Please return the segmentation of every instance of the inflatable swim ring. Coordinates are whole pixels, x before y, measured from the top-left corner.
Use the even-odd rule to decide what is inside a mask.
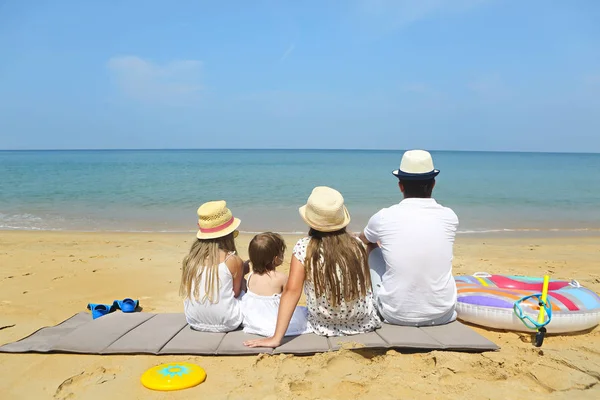
[[[189,363],[168,363],[156,366],[146,371],[141,377],[141,382],[145,387],[153,390],[166,391],[185,389],[195,386],[203,382],[206,378],[206,373],[202,368],[197,365]]]
[[[486,273],[477,273],[472,276],[455,276],[458,291],[457,308],[458,318],[466,322],[497,329],[531,332],[516,315],[513,308],[515,302],[526,296],[542,292],[543,279],[523,276],[491,275]],[[552,319],[546,327],[548,333],[556,333],[575,332],[590,329],[600,323],[600,296],[590,290],[583,287],[576,281],[566,282],[567,281],[550,280],[548,294],[552,310]],[[523,301],[521,305],[524,313],[536,319],[539,312],[539,304],[534,298]]]

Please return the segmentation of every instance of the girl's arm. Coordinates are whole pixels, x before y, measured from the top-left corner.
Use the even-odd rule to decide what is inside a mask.
[[[241,258],[236,256],[230,258],[225,262],[230,271],[233,277],[233,291],[236,298],[241,294],[242,288],[242,284],[244,279],[243,266],[243,262]]]
[[[274,335],[268,338],[245,341],[244,344],[249,347],[267,347],[274,348],[279,346],[288,328],[291,319],[301,295],[305,278],[305,272],[304,267],[294,255],[291,262],[289,278],[282,294],[278,312],[277,323]]]
[[[250,260],[246,260],[248,261],[243,262],[243,274],[244,276],[248,274],[250,271]]]

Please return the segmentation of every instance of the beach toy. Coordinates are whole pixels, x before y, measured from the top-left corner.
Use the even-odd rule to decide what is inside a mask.
[[[126,298],[122,300],[114,300],[113,307],[120,309],[121,311],[125,313],[129,313],[134,312],[137,307],[139,303],[138,300],[134,300],[129,298]]]
[[[113,305],[98,304],[90,303],[86,308],[90,310],[92,314],[92,318],[95,319],[105,315],[116,310],[115,309]]]
[[[158,365],[147,370],[140,378],[142,385],[149,389],[161,391],[169,391],[185,389],[193,387],[205,381],[207,375],[203,368],[197,365],[183,362],[184,363],[169,363]]]
[[[525,332],[534,329],[538,330],[536,341],[542,341],[545,333],[560,333],[584,331],[600,324],[600,296],[588,289],[583,287],[576,281],[564,281],[547,279],[547,289],[544,291],[544,278],[507,275],[496,275],[485,273],[477,273],[472,276],[455,276],[458,292],[456,309],[459,320],[491,328]]]

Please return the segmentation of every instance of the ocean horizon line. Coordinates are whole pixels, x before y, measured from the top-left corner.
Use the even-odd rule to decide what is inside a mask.
[[[508,236],[524,234],[558,235],[563,234],[587,234],[594,236],[600,233],[600,228],[501,228],[497,229],[471,229],[457,230],[456,234],[471,236],[504,234]],[[83,233],[127,233],[134,234],[138,233],[170,234],[192,234],[198,231],[194,229],[110,229],[103,228],[91,229],[69,228],[47,228],[25,227],[10,227],[4,226],[0,228],[0,232],[40,232]],[[308,228],[305,230],[296,230],[290,231],[272,230],[283,235],[308,235]],[[267,232],[263,230],[240,230],[239,234],[250,235]],[[349,232],[358,234],[358,231],[351,230]]]
[[[0,153],[19,152],[19,153],[34,152],[119,152],[138,151],[142,152],[163,151],[260,151],[289,151],[312,152],[399,152],[410,150],[409,148],[397,149],[331,148],[113,148],[89,148],[67,149],[55,148],[57,149],[0,149]],[[593,155],[599,155],[600,152],[578,151],[542,151],[520,150],[455,150],[433,149],[426,149],[433,153],[486,153],[509,154],[570,154]]]

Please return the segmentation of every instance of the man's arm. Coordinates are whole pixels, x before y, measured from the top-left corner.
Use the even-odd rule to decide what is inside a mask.
[[[381,217],[379,212],[372,216],[369,220],[367,225],[359,235],[360,240],[367,246],[374,245],[376,246],[379,241],[380,221]]]
[[[366,237],[364,231],[360,233],[359,237],[362,242],[366,245],[368,246],[368,245],[372,244]]]
[[[365,232],[361,232],[360,236],[359,236],[361,241],[367,246],[366,251],[367,249],[367,255],[369,255],[373,250],[378,248],[380,247],[380,243],[379,242],[375,243],[370,242],[366,237],[364,233]]]

